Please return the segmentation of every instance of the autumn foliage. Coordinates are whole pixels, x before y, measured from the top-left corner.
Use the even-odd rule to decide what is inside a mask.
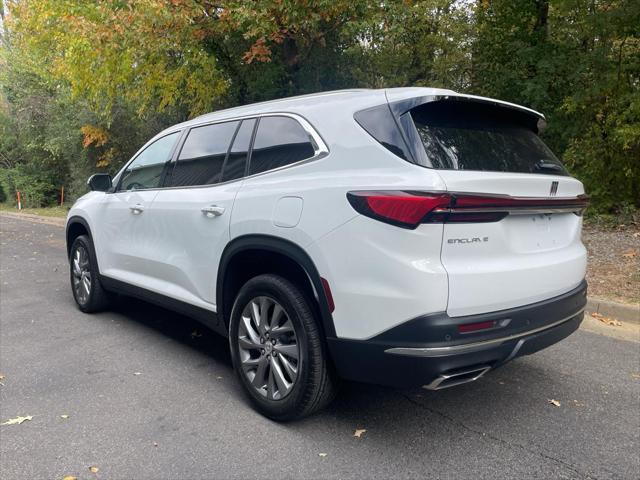
[[[502,0],[461,2],[452,0],[229,0],[225,1],[195,0],[9,0],[4,2],[0,69],[0,183],[6,191],[27,184],[49,185],[38,198],[44,203],[57,184],[70,185],[71,196],[83,193],[85,176],[96,168],[115,171],[147,138],[165,126],[218,108],[315,91],[355,87],[436,86],[518,102],[544,112],[550,120],[546,140],[593,194],[595,209],[607,211],[632,210],[640,206],[640,1],[627,0]]]

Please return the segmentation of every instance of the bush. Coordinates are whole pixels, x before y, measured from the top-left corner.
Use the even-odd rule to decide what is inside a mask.
[[[14,205],[16,201],[15,195],[18,190],[21,195],[21,202],[23,207],[32,208],[37,208],[51,205],[56,203],[57,197],[57,186],[52,184],[45,173],[34,171],[23,163],[17,166],[9,169],[0,169],[0,187],[6,196],[10,197],[9,199]]]

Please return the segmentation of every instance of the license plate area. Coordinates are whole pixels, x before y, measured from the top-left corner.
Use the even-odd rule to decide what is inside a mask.
[[[552,250],[564,248],[570,244],[580,221],[579,217],[571,213],[558,213],[554,214],[533,214],[511,215],[504,220],[504,233],[511,251],[520,253],[528,253]]]

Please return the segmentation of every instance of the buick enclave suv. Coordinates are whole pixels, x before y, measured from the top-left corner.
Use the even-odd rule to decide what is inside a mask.
[[[537,111],[501,101],[427,88],[338,91],[284,99],[214,112],[166,129],[143,146],[114,178],[102,173],[89,178],[90,192],[80,198],[69,212],[66,231],[73,296],[82,312],[93,312],[106,307],[113,291],[139,297],[194,317],[229,339],[233,364],[244,390],[258,411],[276,420],[299,419],[331,401],[339,378],[399,387],[423,386],[434,390],[472,381],[515,357],[530,354],[561,340],[579,327],[586,301],[586,252],[581,240],[582,214],[587,204],[582,183],[571,177],[539,136],[545,118]]]

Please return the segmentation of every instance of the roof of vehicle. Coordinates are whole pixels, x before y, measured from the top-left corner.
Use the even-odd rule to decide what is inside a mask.
[[[450,97],[461,97],[486,101],[524,110],[543,118],[542,114],[534,110],[515,104],[494,99],[458,93],[452,90],[435,88],[419,87],[403,87],[401,88],[377,89],[355,89],[328,91],[289,97],[229,108],[205,114],[166,129],[162,134],[175,130],[203,123],[265,113],[287,112],[303,114],[311,109],[320,108],[325,108],[336,100],[342,103],[351,101],[359,105],[370,103],[371,106],[381,104],[386,101],[394,102],[415,97],[441,96]]]

